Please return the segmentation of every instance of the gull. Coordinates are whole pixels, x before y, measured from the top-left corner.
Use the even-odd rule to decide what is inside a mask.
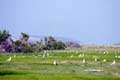
[[[117,57],[120,58],[120,56]]]
[[[116,61],[114,59],[112,63],[111,64],[111,65],[115,65],[116,63]]]
[[[108,51],[104,51],[103,54],[109,54],[109,52]]]
[[[49,57],[49,53],[47,53],[47,57]]]
[[[103,59],[103,62],[106,62],[106,59]]]
[[[86,62],[86,60],[84,58],[82,62],[84,65]]]
[[[97,62],[98,60],[99,59],[95,58],[94,61]]]
[[[106,54],[105,50],[103,53],[104,54]]]
[[[57,61],[53,61],[53,65],[57,65],[58,64]]]
[[[120,56],[116,55],[115,58],[120,58]]]
[[[44,53],[42,57],[45,58],[45,54]]]
[[[83,54],[79,54],[78,57],[83,58],[84,56],[84,52]]]
[[[37,58],[37,56],[35,55],[32,56],[35,58]]]
[[[6,61],[10,62],[12,59],[12,57],[9,57]]]

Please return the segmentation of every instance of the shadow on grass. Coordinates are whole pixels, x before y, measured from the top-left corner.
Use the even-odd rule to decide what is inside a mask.
[[[29,73],[21,71],[8,70],[0,70],[0,76],[9,75],[25,75]]]

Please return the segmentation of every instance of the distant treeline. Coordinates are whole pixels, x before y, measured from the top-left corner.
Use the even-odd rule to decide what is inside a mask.
[[[69,42],[70,43],[64,43],[63,41],[57,40],[53,37],[52,36],[44,37],[44,39],[42,39],[39,41],[34,42],[30,42],[28,41],[29,39],[29,35],[23,32],[21,32],[21,36],[20,39],[14,41],[11,37],[12,35],[8,32],[10,31],[4,30],[0,30],[0,53],[10,52],[11,54],[11,52],[22,53],[37,52],[39,52],[43,50],[63,50],[67,48],[69,46],[71,46],[71,43],[73,46],[73,43]],[[78,44],[77,47],[79,47]]]

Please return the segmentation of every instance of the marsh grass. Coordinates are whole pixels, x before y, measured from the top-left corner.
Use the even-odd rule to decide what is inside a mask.
[[[120,64],[120,60],[119,58],[115,58],[115,54],[112,52],[111,52],[108,54],[103,54],[103,52],[99,52],[89,51],[84,51],[85,56],[83,57],[78,57],[81,53],[82,54],[84,53],[80,51],[76,53],[77,52],[71,51],[73,52],[68,52],[62,51],[64,52],[54,51],[49,51],[49,56],[47,56],[44,58],[41,56],[45,53],[42,52],[40,53],[18,54],[19,53],[4,54],[0,55],[0,80],[38,80],[68,80],[66,79],[75,80],[120,80],[120,70],[119,72]],[[97,72],[87,71],[85,70],[90,70],[88,69],[105,70],[101,72]],[[97,56],[99,59],[100,60],[96,63],[95,64],[94,60],[93,56]],[[59,62],[59,63],[57,66],[53,65],[53,61],[55,60]],[[116,65],[111,66],[110,63],[114,60],[116,60]],[[82,61],[82,60],[84,57],[87,61],[87,64],[83,64]],[[6,61],[11,55],[12,59],[10,62],[8,62]],[[106,59],[107,61],[103,63],[102,59]],[[73,57],[72,58],[69,56],[73,55]],[[13,56],[16,55],[16,57]],[[36,56],[38,57],[35,57]]]

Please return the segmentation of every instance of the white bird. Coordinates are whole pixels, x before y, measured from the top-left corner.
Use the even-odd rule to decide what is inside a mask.
[[[53,61],[53,65],[57,65],[58,64],[57,61]]]
[[[82,62],[84,65],[86,62],[86,60],[84,58]]]
[[[117,56],[116,54],[115,58],[120,58],[120,56]]]
[[[86,55],[83,54],[85,53],[78,55],[78,57],[82,58]]]
[[[120,56],[116,57],[119,58],[120,58]]]
[[[106,54],[105,50],[103,53],[104,54]]]
[[[114,59],[112,63],[111,64],[111,65],[115,65],[116,63],[116,61]]]
[[[9,57],[6,61],[10,62],[12,59],[12,57]]]
[[[42,57],[45,58],[45,52]]]
[[[32,56],[35,58],[37,58],[37,56],[35,55]]]
[[[118,58],[117,54],[115,57],[116,58]]]
[[[49,53],[47,53],[47,57],[49,57]]]
[[[108,60],[104,59],[103,58],[103,62],[106,62]]]
[[[94,61],[97,62],[98,60],[99,59],[95,58]]]
[[[109,52],[108,51],[104,51],[103,54],[109,54]]]

